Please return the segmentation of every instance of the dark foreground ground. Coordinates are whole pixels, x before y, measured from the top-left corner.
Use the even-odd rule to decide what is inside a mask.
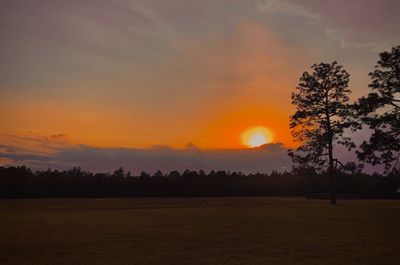
[[[219,264],[276,264],[316,264],[320,265],[367,264],[375,265],[400,264],[400,201],[362,201],[356,200],[340,201],[338,206],[332,207],[325,201],[315,201],[298,198],[212,198],[171,199],[149,198],[140,199],[4,200],[0,201],[0,264],[139,264]]]

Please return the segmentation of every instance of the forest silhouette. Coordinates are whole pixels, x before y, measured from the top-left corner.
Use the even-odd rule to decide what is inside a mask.
[[[236,172],[214,171],[207,173],[203,171],[193,171],[187,170],[182,173],[175,171],[165,174],[159,171],[151,175],[144,172],[138,175],[132,175],[121,168],[111,173],[91,173],[78,168],[62,171],[55,170],[33,171],[25,166],[20,167],[0,167],[0,198],[74,198],[115,197],[178,197],[243,196],[304,196],[326,198],[331,189],[329,176],[324,172],[319,173],[311,169],[297,169],[290,172],[280,172],[274,171],[269,174],[258,173],[248,175]],[[367,174],[359,172],[353,173],[340,172],[336,177],[336,189],[339,198],[400,198],[395,187],[400,187],[400,175],[393,173],[388,174],[384,176],[379,174]]]

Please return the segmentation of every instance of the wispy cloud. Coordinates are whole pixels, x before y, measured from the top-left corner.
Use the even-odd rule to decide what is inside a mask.
[[[365,49],[378,53],[388,48],[390,46],[384,41],[360,41],[352,40],[346,37],[344,33],[337,29],[329,27],[328,26],[325,30],[325,31],[328,37],[339,42],[340,43],[340,47],[344,48]]]
[[[313,12],[304,6],[297,4],[296,2],[283,0],[258,0],[257,3],[260,10],[260,11],[265,12],[265,11],[278,12],[286,13],[292,15],[305,17],[309,19],[315,20],[319,20],[320,16],[316,13]]]
[[[351,2],[345,1],[330,0],[326,1],[305,1],[283,0],[258,0],[257,2],[261,12],[282,13],[288,15],[302,17],[309,20],[323,28],[326,35],[330,39],[338,42],[341,48],[362,49],[366,49],[375,52],[381,51],[390,47],[386,39],[391,35],[399,33],[397,25],[400,21],[392,12],[377,12],[377,10],[388,11],[387,8],[390,7],[397,10],[400,6],[398,1],[386,0],[381,2],[368,0]],[[390,15],[390,20],[385,16]],[[385,31],[390,33],[385,35]]]
[[[31,131],[26,132],[21,132],[17,134],[0,134],[0,140],[3,144],[0,145],[0,152],[15,155],[24,154],[44,156],[54,155],[61,148],[68,147],[72,145],[69,140],[66,134],[62,133],[52,134],[47,136],[41,135]]]

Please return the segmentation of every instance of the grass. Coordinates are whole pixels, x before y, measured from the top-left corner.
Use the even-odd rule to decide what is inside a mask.
[[[320,265],[341,264],[369,264],[373,265],[400,264],[400,201],[387,201],[357,200],[339,201],[339,206],[330,206],[327,201],[307,200],[300,198],[149,198],[145,199],[65,199],[43,200],[0,200],[0,264],[84,264],[188,264],[192,265],[201,264],[277,264],[316,264]]]

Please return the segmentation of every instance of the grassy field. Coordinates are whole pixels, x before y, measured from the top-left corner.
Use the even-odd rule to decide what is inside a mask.
[[[327,201],[307,200],[300,198],[173,198],[169,199],[150,198],[146,199],[76,199],[34,200],[0,200],[0,264],[139,264],[219,264],[297,264],[339,265],[348,264],[369,264],[373,265],[400,264],[400,201],[387,201],[357,200],[339,201],[339,206],[329,206]]]

